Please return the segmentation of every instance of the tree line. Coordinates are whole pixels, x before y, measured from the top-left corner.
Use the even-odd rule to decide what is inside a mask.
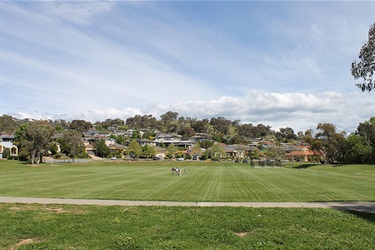
[[[263,140],[274,141],[276,145],[304,143],[308,143],[313,151],[320,152],[326,162],[333,163],[375,163],[375,117],[360,123],[355,131],[349,134],[344,131],[337,131],[336,126],[330,123],[319,123],[315,131],[311,129],[295,133],[294,129],[289,127],[281,128],[277,131],[272,130],[270,126],[262,124],[254,125],[250,123],[243,124],[238,120],[232,121],[223,117],[199,119],[179,116],[178,112],[168,111],[158,119],[150,115],[136,115],[125,120],[118,118],[92,123],[84,120],[74,120],[70,121],[60,120],[42,120],[20,119],[7,115],[0,116],[0,134],[15,133],[16,144],[20,150],[20,158],[28,158],[32,163],[40,161],[43,154],[47,151],[55,153],[57,149],[56,141],[58,142],[62,152],[73,158],[86,156],[83,141],[84,133],[92,130],[111,135],[120,145],[130,141],[135,143],[128,145],[133,153],[149,155],[155,154],[154,149],[137,147],[137,140],[141,139],[141,129],[146,131],[142,138],[152,140],[156,135],[156,131],[164,133],[175,133],[187,139],[196,135],[206,135],[209,140],[201,141],[198,147],[207,148],[212,147],[215,142],[230,144],[248,144],[255,140]],[[109,155],[109,151],[103,141],[99,141],[96,146],[98,151],[101,156]],[[128,138],[116,135],[116,131],[127,130],[135,130]]]

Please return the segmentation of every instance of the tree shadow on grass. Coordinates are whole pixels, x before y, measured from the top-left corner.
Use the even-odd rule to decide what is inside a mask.
[[[310,168],[312,167],[322,165],[319,163],[303,163],[305,164],[301,164],[297,166],[292,167],[295,169],[305,169]]]
[[[372,223],[375,223],[375,213],[366,212],[353,210],[348,210],[338,209],[345,213],[351,214],[362,219],[364,219]]]
[[[331,164],[332,167],[341,167],[345,166],[345,164]]]
[[[347,213],[352,214],[363,219],[365,219],[373,223],[375,223],[375,202],[341,202],[344,204],[338,205],[334,205],[330,206],[330,207],[341,211]]]

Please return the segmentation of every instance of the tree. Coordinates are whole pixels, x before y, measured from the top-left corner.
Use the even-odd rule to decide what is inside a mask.
[[[132,140],[129,145],[128,147],[128,151],[129,155],[133,158],[139,158],[142,153],[142,148],[139,143],[135,140]]]
[[[214,130],[225,135],[227,135],[229,132],[229,128],[232,124],[232,122],[224,117],[218,117],[216,118],[212,118],[210,122],[211,125],[213,125]]]
[[[44,151],[48,149],[53,141],[54,131],[51,125],[46,121],[41,120],[39,121],[34,121],[29,123],[22,126],[16,131],[15,136],[16,141],[18,142],[20,146],[29,152],[31,161],[31,165],[35,163],[35,158],[37,158],[37,163],[41,162],[41,157]]]
[[[179,128],[178,134],[182,135],[185,138],[189,138],[195,135],[195,133],[194,129],[190,127],[183,126]]]
[[[92,126],[93,125],[89,122],[87,122],[83,120],[73,120],[70,124],[70,129],[72,129],[82,132],[82,133],[88,131]]]
[[[203,119],[205,120],[192,120],[190,124],[190,127],[193,128],[195,132],[200,133],[206,133],[207,131],[208,126],[209,122],[208,119]]]
[[[160,116],[162,121],[163,121],[167,129],[167,132],[170,132],[170,126],[171,122],[177,120],[179,114],[176,112],[168,111],[168,112]]]
[[[150,158],[155,156],[157,152],[156,147],[151,145],[146,144],[142,149],[142,153],[146,158]]]
[[[279,141],[289,142],[288,141],[296,140],[297,138],[297,136],[295,134],[293,129],[289,127],[285,127],[287,128],[280,128],[280,132],[277,132],[276,135],[277,137],[278,133],[282,136],[281,137],[282,140]]]
[[[329,123],[318,123],[317,129],[321,131],[316,134],[316,139],[322,140],[321,148],[324,153],[326,160],[330,163],[345,163],[345,156],[347,149],[347,143],[345,139],[345,132],[339,132],[341,133],[336,132],[336,128],[333,124]]]
[[[85,152],[81,132],[74,130],[69,130],[64,132],[62,137],[60,141],[61,145],[61,151],[68,155],[73,159],[78,155]]]
[[[365,123],[360,123],[355,134],[360,135],[367,149],[367,160],[364,162],[371,163],[375,163],[375,117],[373,117],[368,121],[363,122]]]
[[[222,158],[226,156],[225,150],[222,147],[217,144],[213,144],[209,150],[208,150],[211,155],[212,158],[216,160],[220,160],[218,159]]]
[[[15,130],[17,126],[17,125],[13,117],[5,114],[1,116],[0,117],[0,136],[3,133],[13,133]]]
[[[106,157],[110,154],[110,150],[108,146],[105,144],[105,140],[104,139],[100,139],[96,144],[95,148],[96,150],[96,154],[101,157]]]
[[[254,126],[251,124],[243,124],[236,127],[236,129],[237,133],[241,136],[243,136],[249,138],[255,138],[255,136],[253,132],[253,130]]]
[[[265,153],[267,157],[267,159],[271,159],[274,160],[283,158],[283,157],[285,154],[284,150],[279,147],[271,147],[267,148],[267,149]]]
[[[346,156],[346,161],[349,163],[354,163],[358,164],[367,163],[368,159],[368,147],[364,138],[358,134],[353,133],[348,136],[347,141],[348,141],[349,149]]]
[[[360,88],[362,91],[366,91],[370,92],[371,90],[375,89],[375,85],[373,80],[375,67],[375,24],[369,27],[368,37],[368,41],[363,44],[360,50],[359,55],[359,62],[353,61],[351,68],[351,73],[354,79],[361,79],[364,81],[361,83],[357,83],[356,86]]]
[[[173,144],[169,144],[169,146],[167,148],[167,155],[169,158],[173,158],[175,157],[175,153],[178,151],[178,147]]]

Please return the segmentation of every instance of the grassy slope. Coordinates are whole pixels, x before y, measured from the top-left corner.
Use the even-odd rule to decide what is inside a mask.
[[[286,168],[252,168],[245,164],[223,163],[169,162],[134,162],[130,163],[114,162],[79,164],[30,166],[16,162],[2,161],[0,167],[0,196],[47,197],[107,199],[156,200],[191,201],[353,201],[375,201],[375,167],[367,165],[345,166],[338,167],[326,166],[316,166],[304,169]],[[172,176],[170,170],[172,166],[178,166],[183,169],[187,168],[188,173],[181,176]]]
[[[0,213],[3,217],[0,221],[0,249],[11,249],[21,242],[26,243],[23,249],[372,249],[375,245],[375,214],[370,214],[341,212],[336,210],[326,209],[259,209],[237,208],[137,207],[122,207],[116,206],[110,207],[54,205],[0,204]]]

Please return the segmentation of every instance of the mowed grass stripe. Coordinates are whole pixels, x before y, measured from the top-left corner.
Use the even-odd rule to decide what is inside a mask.
[[[285,183],[289,188],[289,193],[293,193],[294,199],[304,200],[308,200],[308,197],[316,197],[315,201],[328,200],[360,200],[365,199],[361,192],[358,192],[360,186],[371,186],[367,181],[363,182],[356,180],[351,180],[351,175],[343,175],[338,169],[336,173],[328,171],[324,172],[315,169],[295,170],[285,169],[289,174],[284,176]]]
[[[18,163],[5,161],[0,166],[0,196],[7,196],[48,197],[67,198],[144,200],[195,201],[325,201],[352,200],[375,201],[375,189],[374,166],[365,165],[337,167],[325,166],[318,166],[305,169],[277,168],[253,168],[247,165],[230,163],[159,162],[117,163],[108,162],[104,163],[77,164],[67,165],[62,164],[57,166],[47,164],[35,167],[25,165]],[[172,166],[178,166],[184,171],[186,167],[188,171],[180,176],[172,175],[170,170]]]

